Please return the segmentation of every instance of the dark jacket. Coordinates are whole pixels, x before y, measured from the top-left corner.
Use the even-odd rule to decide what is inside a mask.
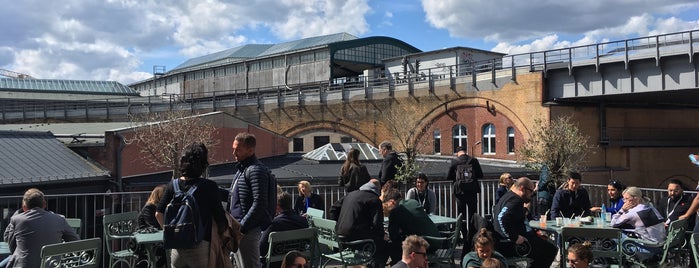
[[[404,238],[410,235],[414,235],[439,237],[440,235],[439,231],[421,205],[415,199],[409,199],[405,200],[401,200],[395,208],[390,212],[389,217],[388,230],[390,241],[397,241],[396,245],[399,247]]]
[[[272,232],[277,232],[308,228],[308,223],[307,219],[301,216],[295,212],[291,210],[287,210],[282,212],[273,219],[271,223],[266,230],[263,231],[260,243],[260,256],[266,256],[268,249],[268,244],[269,234]]]
[[[164,213],[167,206],[174,197],[175,193],[173,182],[179,183],[178,185],[183,192],[187,192],[193,185],[198,184],[197,188],[193,195],[196,201],[198,207],[202,225],[205,227],[204,241],[211,241],[212,219],[215,220],[218,226],[224,226],[228,223],[224,213],[225,213],[219,196],[210,194],[218,192],[218,186],[214,181],[202,178],[193,179],[181,180],[182,179],[171,180],[166,187],[163,196],[155,210],[161,213]]]
[[[308,207],[315,208],[320,210],[324,210],[324,206],[325,204],[321,196],[315,193],[311,193],[308,204]],[[306,204],[306,200],[305,196],[301,195],[300,195],[296,197],[296,198],[294,206],[294,210],[297,214],[301,215],[306,213],[307,208]]]
[[[233,182],[237,182],[238,195],[238,200],[232,200],[235,194],[231,192],[231,206],[240,206],[240,214],[236,213],[230,213],[241,223],[241,232],[244,233],[253,228],[260,227],[265,230],[271,222],[275,213],[276,207],[276,200],[273,204],[271,201],[276,199],[276,185],[271,185],[271,174],[268,168],[254,155],[238,163],[236,167],[236,173]],[[231,186],[231,191],[235,188]]]
[[[500,237],[506,238],[512,241],[516,241],[519,235],[525,236],[526,232],[525,221],[525,215],[524,200],[513,192],[509,190],[499,201],[495,206],[493,210],[493,222],[494,228]]]
[[[483,173],[479,161],[475,158],[471,157],[465,154],[453,159],[452,159],[450,167],[447,176],[447,180],[455,182],[456,178],[456,174],[457,166],[462,164],[471,163],[472,169],[472,177],[475,181],[474,185],[478,185],[478,180],[483,178]],[[474,193],[480,193],[481,191],[480,187],[474,187],[474,189],[469,189]]]
[[[142,209],[137,219],[138,225],[138,229],[140,230],[148,228],[152,228],[161,229],[160,225],[155,217],[156,208],[156,204],[146,204]]]
[[[669,198],[667,200],[665,209],[666,221],[666,225],[673,221],[677,220],[679,217],[687,212],[693,200],[693,196],[688,194],[684,194],[677,200],[673,200]],[[694,227],[695,217],[693,213],[692,217],[688,218],[688,226]]]
[[[348,172],[344,176],[341,169],[340,174],[338,181],[338,183],[341,187],[345,187],[347,193],[359,189],[359,187],[366,183],[370,181],[370,175],[365,165],[358,165],[351,163]]]
[[[345,240],[369,239],[382,240],[384,235],[382,203],[379,198],[379,192],[378,187],[371,183],[367,183],[358,190],[349,193],[343,198],[337,201],[332,207],[340,207],[337,219],[335,230],[338,235],[344,236]]]
[[[509,189],[505,186],[500,184],[496,190],[495,195],[495,203],[497,204],[499,200],[503,195],[509,191]]]
[[[379,173],[379,179],[382,185],[385,184],[386,181],[394,179],[397,173],[399,166],[402,166],[402,161],[396,152],[390,152],[383,158],[381,169]]]
[[[554,196],[551,211],[551,216],[553,220],[556,217],[565,217],[569,218],[574,215],[583,217],[591,215],[590,211],[591,205],[587,189],[579,187],[576,192],[565,189],[561,189],[557,190]]]

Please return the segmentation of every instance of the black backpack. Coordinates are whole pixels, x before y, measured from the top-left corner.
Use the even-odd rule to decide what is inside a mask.
[[[204,238],[205,229],[202,225],[198,206],[193,194],[196,190],[198,186],[197,184],[191,186],[187,192],[183,192],[179,187],[178,179],[173,179],[172,183],[175,191],[175,195],[165,209],[164,222],[164,247],[167,249],[188,249],[195,248],[198,243]]]
[[[455,173],[455,180],[453,186],[453,190],[455,195],[461,195],[478,192],[476,187],[479,187],[477,179],[473,177],[473,168],[471,163],[473,159],[469,157],[469,159],[465,164],[461,164],[457,165]]]

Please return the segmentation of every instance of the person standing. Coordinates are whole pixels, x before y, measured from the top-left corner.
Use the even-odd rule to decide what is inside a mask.
[[[530,202],[535,190],[534,185],[531,180],[525,177],[521,177],[515,181],[513,186],[499,201],[495,206],[493,210],[493,221],[494,229],[498,235],[502,238],[508,239],[518,245],[522,244],[528,241],[532,249],[533,249],[528,257],[533,259],[532,267],[550,267],[556,256],[558,251],[555,245],[539,237],[526,223],[526,216],[524,203]],[[514,247],[508,247],[504,242],[497,246],[497,251],[507,257],[516,256],[516,251]]]
[[[398,171],[398,168],[403,164],[401,159],[395,151],[393,151],[392,144],[388,141],[383,141],[379,146],[379,152],[383,158],[381,169],[378,176],[380,181],[381,185],[385,184],[388,181],[394,179]]]
[[[313,189],[309,181],[303,180],[298,183],[298,190],[299,194],[296,198],[293,210],[300,215],[305,216],[308,208],[313,208],[318,209],[324,211],[325,207],[324,201],[320,195],[312,192]]]
[[[470,245],[472,238],[475,233],[473,233],[471,221],[473,214],[477,212],[477,207],[478,195],[481,191],[478,180],[483,178],[483,173],[478,160],[474,157],[467,155],[467,148],[459,145],[456,152],[456,158],[452,160],[446,179],[456,183],[457,178],[457,170],[460,166],[465,165],[470,166],[470,174],[465,174],[473,180],[472,182],[464,185],[461,189],[457,189],[455,196],[457,200],[458,209],[461,214],[465,216],[465,224],[461,224],[468,227],[461,229],[462,237],[465,244]],[[462,258],[466,254],[465,250],[460,257]]]
[[[346,159],[341,169],[339,178],[338,182],[341,187],[344,187],[347,193],[359,189],[360,186],[366,183],[370,180],[370,175],[367,168],[359,162],[359,155],[360,151],[354,148],[352,148],[346,155]]]
[[[244,268],[256,268],[260,267],[259,256],[260,258],[259,245],[261,238],[261,230],[266,229],[271,222],[276,208],[276,185],[268,168],[258,160],[255,154],[256,142],[255,136],[246,132],[236,135],[232,147],[234,159],[237,163],[236,171],[231,188],[229,206],[231,215],[240,222],[242,235],[238,252],[234,255],[236,262]]]
[[[47,203],[42,192],[34,187],[25,191],[22,201],[22,212],[17,212],[10,219],[10,221],[4,233],[4,239],[8,244],[12,254],[9,258],[9,264],[5,267],[40,267],[40,256],[42,247],[46,245],[78,240],[80,239],[73,228],[69,226],[64,216],[45,210]]]
[[[575,216],[585,217],[590,215],[591,204],[587,190],[584,188],[580,187],[581,183],[581,175],[577,172],[569,172],[567,183],[564,188],[556,191],[551,209],[551,215],[552,219],[559,217],[564,217],[569,218]]]
[[[204,232],[197,232],[197,235],[200,240],[193,248],[173,248],[170,252],[171,267],[205,267],[210,263],[209,254],[212,237],[212,232],[213,224],[220,226],[227,226],[228,224],[218,191],[218,185],[213,181],[200,176],[205,173],[208,166],[208,151],[204,144],[196,142],[186,147],[180,161],[179,170],[183,176],[173,180],[168,183],[162,198],[156,208],[155,216],[161,227],[166,223],[165,212],[167,207],[175,197],[175,191],[174,184],[176,183],[183,193],[189,191],[192,186],[197,188],[192,194],[197,203],[194,208],[198,209],[199,222],[204,229]]]
[[[415,180],[415,187],[409,189],[406,195],[406,199],[413,199],[417,201],[424,209],[427,214],[436,214],[436,208],[437,204],[436,195],[433,191],[427,188],[429,181],[427,177],[424,173],[420,172],[417,176]]]

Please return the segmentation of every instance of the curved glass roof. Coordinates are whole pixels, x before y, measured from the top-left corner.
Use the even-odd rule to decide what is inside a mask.
[[[332,43],[358,39],[356,37],[347,33],[339,33],[335,34],[306,38],[278,44],[250,44],[218,52],[195,58],[190,59],[181,64],[169,72],[173,72],[182,69],[204,64],[209,64],[222,61],[235,62],[253,58],[257,58],[262,57],[316,47],[325,46]]]
[[[0,91],[19,91],[32,92],[55,93],[71,93],[94,94],[122,95],[127,96],[139,96],[139,93],[124,85],[114,81],[98,81],[76,80],[33,79],[0,78]]]

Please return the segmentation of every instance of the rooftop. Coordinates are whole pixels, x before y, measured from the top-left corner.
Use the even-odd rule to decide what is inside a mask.
[[[0,160],[0,171],[0,185],[10,185],[14,186],[27,185],[34,185],[38,183],[65,182],[84,180],[105,179],[109,174],[106,170],[86,160],[68,148],[56,139],[51,132],[13,131],[0,130]]]

